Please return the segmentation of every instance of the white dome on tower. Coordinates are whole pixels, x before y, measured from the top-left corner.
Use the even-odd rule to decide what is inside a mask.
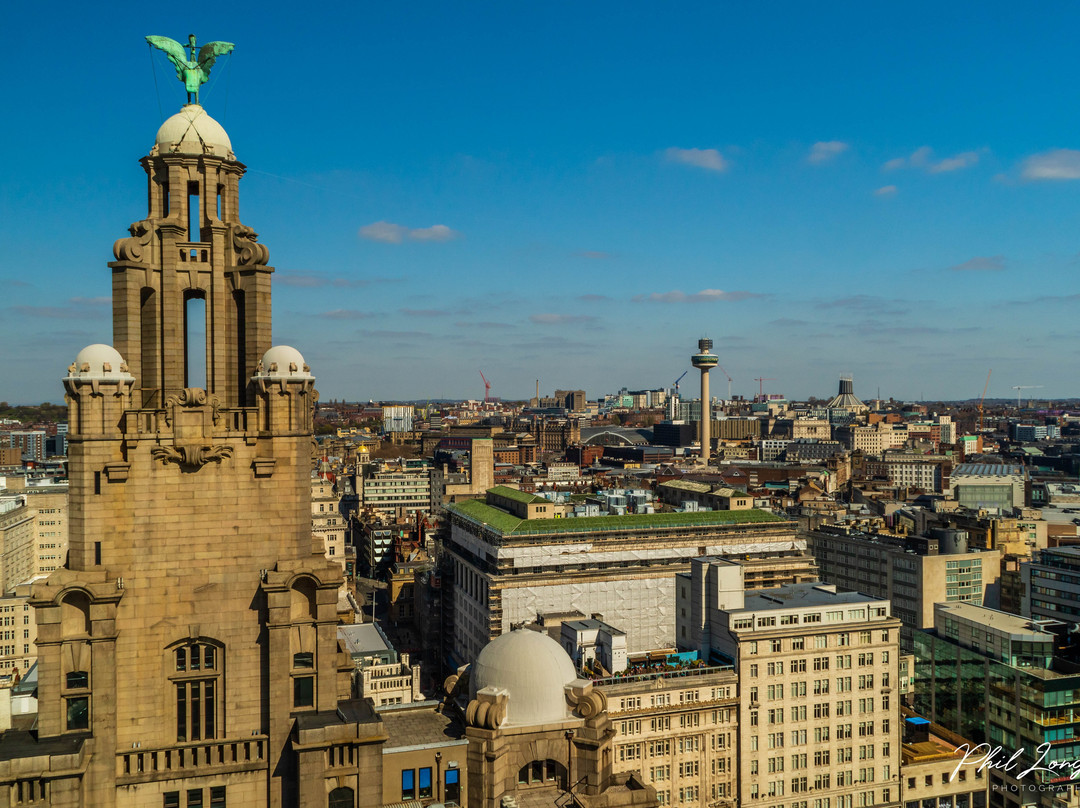
[[[285,345],[273,346],[265,353],[255,374],[256,377],[265,378],[287,378],[314,379],[301,353],[295,348]]]
[[[134,378],[128,371],[126,363],[120,353],[114,347],[104,344],[92,344],[82,349],[78,354],[73,364],[69,369],[68,378],[88,380],[99,379],[122,380],[130,380]]]
[[[188,104],[182,108],[180,112],[167,119],[158,130],[154,147],[150,154],[210,155],[235,161],[229,137],[221,125],[207,114],[203,108],[196,104]]]
[[[509,691],[506,726],[526,726],[565,721],[574,717],[566,697],[565,687],[579,678],[571,659],[560,645],[545,634],[525,629],[520,629],[499,636],[484,647],[471,667],[470,680],[471,698],[475,698],[478,691],[489,686]]]

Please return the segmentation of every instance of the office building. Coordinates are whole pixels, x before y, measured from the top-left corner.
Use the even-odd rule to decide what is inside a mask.
[[[1041,767],[1080,759],[1080,738],[1074,733],[1075,717],[1080,711],[1080,674],[1075,663],[1057,655],[1058,635],[1048,630],[1056,625],[964,603],[938,604],[933,631],[915,632],[914,708],[923,716],[976,743],[986,743],[1019,753],[1013,770],[990,769],[989,805],[993,808],[1016,808],[1021,805],[1045,808],[1070,808],[1080,802],[1071,784],[1057,791],[1054,775],[1034,770],[1021,779],[1016,776],[1033,766],[1045,743],[1046,754]]]
[[[939,602],[967,602],[977,605],[998,605],[998,584],[1001,556],[998,550],[968,549],[967,534],[962,531],[932,529],[929,536],[896,535],[866,524],[839,523],[820,526],[808,533],[808,546],[817,563],[822,580],[843,590],[859,591],[892,602],[892,615],[901,619],[907,629],[930,628],[934,622],[934,605]]]
[[[831,801],[832,805],[876,806],[900,803],[900,730],[896,689],[899,675],[899,621],[890,614],[890,603],[855,592],[838,592],[834,586],[811,583],[792,584],[769,590],[747,591],[739,564],[721,565],[712,578],[700,571],[712,561],[694,558],[692,572],[678,576],[678,648],[697,651],[704,661],[733,665],[740,685],[738,780],[741,785],[740,805],[786,804],[811,798]]]
[[[1020,564],[1021,590],[1021,614],[1036,620],[1051,620],[1075,626],[1080,624],[1080,547],[1055,547],[1035,551],[1030,560]]]
[[[576,610],[584,614],[603,613],[605,621],[625,631],[629,653],[674,645],[674,575],[689,568],[689,559],[700,554],[747,556],[751,559],[798,558],[802,569],[813,566],[803,552],[806,544],[795,536],[796,523],[759,510],[634,514],[555,518],[559,505],[540,497],[501,486],[488,491],[486,501],[472,500],[447,506],[448,526],[443,545],[452,568],[452,651],[460,664],[472,659],[490,639],[548,612]]]
[[[408,516],[420,512],[428,512],[431,507],[431,469],[426,467],[413,468],[404,467],[378,471],[373,471],[362,478],[361,508],[390,517],[399,517]]]
[[[981,463],[961,463],[952,472],[949,484],[951,495],[962,507],[974,510],[985,510],[1001,514],[1010,513],[1012,509],[1024,507],[1029,499],[1030,480],[1024,467],[1016,465]]]

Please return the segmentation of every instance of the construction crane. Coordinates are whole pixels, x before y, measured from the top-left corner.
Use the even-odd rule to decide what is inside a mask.
[[[730,403],[732,395],[732,384],[733,380],[724,368],[718,364],[717,366],[727,379],[728,383],[728,395],[727,399]]]
[[[1021,391],[1025,389],[1038,389],[1043,387],[1043,385],[1018,385],[1011,388],[1012,389],[1017,390],[1017,410],[1019,411],[1021,404]]]
[[[753,379],[759,382],[759,400],[763,400],[763,381],[771,381],[776,380],[772,378],[768,378],[761,377]]]
[[[486,378],[481,369],[480,373],[485,387],[484,402],[486,405],[489,401],[489,396],[491,385],[489,381]]]
[[[688,371],[684,371],[682,375],[675,380],[674,385],[674,390],[676,395],[678,395],[679,389],[679,384],[682,379],[687,375]]]
[[[984,402],[988,387],[990,378],[992,373],[992,368],[988,373],[983,393],[978,406],[979,416],[979,426],[978,431],[982,433],[984,422]]]

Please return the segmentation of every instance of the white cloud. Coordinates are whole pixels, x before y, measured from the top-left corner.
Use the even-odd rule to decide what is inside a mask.
[[[1057,149],[1030,156],[1024,161],[1021,170],[1021,175],[1024,179],[1037,181],[1046,180],[1073,180],[1080,179],[1080,151],[1068,149]]]
[[[359,236],[366,239],[386,243],[401,243],[409,229],[403,226],[384,221],[379,221],[359,228]]]
[[[664,152],[665,157],[668,161],[681,163],[717,172],[723,172],[727,170],[729,164],[717,149],[686,149],[671,147]]]
[[[912,167],[925,167],[929,161],[933,150],[928,146],[923,146],[918,149],[908,158],[909,162]]]
[[[980,158],[980,151],[968,151],[935,161],[933,157],[933,150],[928,146],[922,146],[907,157],[894,158],[885,162],[882,166],[882,171],[891,171],[906,168],[915,168],[922,169],[931,174],[951,172],[976,165]]]
[[[993,256],[978,256],[948,268],[952,271],[999,271],[1005,269],[1005,263],[1003,255],[997,255]]]
[[[655,292],[648,295],[638,295],[631,298],[636,302],[659,302],[668,303],[724,301],[739,301],[750,298],[761,297],[762,295],[746,291],[725,291],[717,289],[704,289],[696,293],[688,294],[678,290],[674,290],[661,293]]]
[[[829,141],[825,142],[818,142],[813,145],[807,158],[810,163],[817,164],[828,162],[849,149],[849,144],[841,141]]]
[[[958,154],[952,157],[946,158],[928,168],[930,173],[943,173],[958,170],[972,166],[978,163],[979,159],[979,153],[974,151],[971,151]]]
[[[457,238],[460,234],[446,225],[438,224],[424,228],[409,228],[405,226],[385,221],[379,221],[364,226],[359,229],[358,235],[362,238],[385,243],[400,244],[406,239],[417,241],[447,241]]]
[[[896,185],[887,185],[878,188],[873,192],[875,196],[891,196],[896,194],[898,189]]]
[[[458,237],[459,233],[444,225],[439,224],[426,228],[413,229],[408,232],[408,239],[419,241],[446,241],[454,239]]]
[[[589,315],[575,315],[552,313],[538,313],[530,316],[530,321],[536,324],[547,325],[579,324],[595,322],[597,318]]]

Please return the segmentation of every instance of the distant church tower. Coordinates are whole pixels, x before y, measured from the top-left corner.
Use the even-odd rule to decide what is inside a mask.
[[[0,804],[164,808],[319,805],[358,806],[381,803],[381,782],[366,774],[365,721],[378,722],[350,699],[350,660],[338,652],[336,603],[343,572],[313,544],[309,494],[315,381],[298,350],[271,346],[271,291],[267,249],[239,219],[239,183],[246,167],[237,161],[225,130],[198,105],[188,105],[161,126],[150,154],[141,160],[147,176],[149,210],[115,246],[112,272],[115,346],[94,345],[81,350],[64,380],[69,411],[70,547],[67,565],[33,587],[32,602],[38,626],[39,714],[35,733],[5,734],[8,751],[0,756]]]

